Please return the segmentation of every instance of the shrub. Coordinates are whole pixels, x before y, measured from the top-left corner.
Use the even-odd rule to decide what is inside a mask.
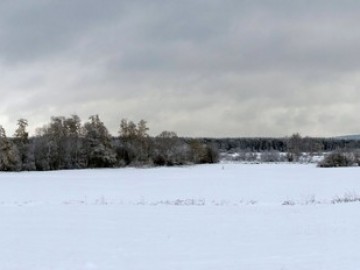
[[[260,157],[261,162],[280,162],[281,160],[281,156],[279,152],[277,151],[266,151],[261,153],[261,159]]]
[[[318,164],[319,167],[343,167],[354,166],[355,164],[355,159],[353,154],[352,153],[342,152],[337,151],[332,153],[331,153],[328,155],[321,161]]]
[[[360,202],[360,195],[356,193],[347,193],[342,196],[338,196],[332,200],[331,201],[332,204],[345,203]]]

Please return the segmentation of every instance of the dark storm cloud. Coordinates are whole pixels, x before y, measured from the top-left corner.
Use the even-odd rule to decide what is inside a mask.
[[[182,135],[233,136],[281,136],[297,131],[311,135],[325,135],[355,133],[359,132],[354,116],[359,114],[360,55],[357,51],[360,44],[360,31],[356,27],[360,22],[360,3],[356,1],[259,1],[212,0],[185,1],[102,1],[88,0],[70,1],[31,0],[27,1],[3,1],[0,5],[0,88],[3,94],[0,122],[12,128],[17,118],[26,117],[34,127],[43,124],[53,115],[77,113],[85,119],[89,114],[99,113],[114,134],[122,117],[138,120],[142,118],[147,119],[154,134],[166,128],[175,130]]]

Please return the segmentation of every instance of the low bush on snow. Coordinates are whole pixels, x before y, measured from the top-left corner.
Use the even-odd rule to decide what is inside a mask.
[[[333,152],[328,155],[321,161],[318,164],[319,167],[347,167],[357,165],[355,156],[353,153],[336,151],[337,152]]]
[[[354,193],[347,193],[342,196],[338,196],[331,201],[332,204],[344,203],[359,202],[360,202],[360,194]]]

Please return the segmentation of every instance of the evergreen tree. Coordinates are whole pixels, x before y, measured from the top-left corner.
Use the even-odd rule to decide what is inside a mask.
[[[84,132],[85,148],[87,155],[87,167],[113,167],[116,163],[116,156],[112,144],[111,137],[107,129],[104,124],[100,119],[98,115],[94,115],[89,118],[89,122],[85,123],[84,128]]]
[[[21,170],[30,171],[31,171],[36,169],[35,165],[34,148],[32,144],[30,144],[28,131],[27,133],[28,121],[22,118],[18,120],[17,124],[17,128],[15,131],[14,138],[14,142],[18,150],[19,156],[21,163]]]
[[[19,153],[15,145],[7,138],[5,130],[1,125],[0,128],[0,170],[3,171],[17,171],[21,170],[21,162]]]

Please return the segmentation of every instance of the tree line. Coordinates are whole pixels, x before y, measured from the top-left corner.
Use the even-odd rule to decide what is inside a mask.
[[[289,137],[276,138],[179,138],[176,133],[171,131],[164,131],[155,137],[148,134],[149,129],[145,120],[141,120],[137,123],[123,119],[120,122],[117,136],[112,136],[98,115],[92,115],[84,124],[76,114],[69,117],[61,116],[51,117],[50,122],[41,128],[37,128],[34,136],[30,136],[27,130],[29,122],[25,119],[18,119],[17,127],[13,136],[8,137],[4,128],[0,125],[0,171],[39,171],[68,169],[105,168],[131,166],[167,166],[191,164],[214,163],[219,162],[219,153],[237,153],[237,160],[252,161],[259,158],[257,153],[261,153],[262,161],[270,162],[277,161],[298,161],[304,153],[313,154],[328,152],[353,152],[360,147],[360,140],[347,139],[303,137],[296,133]]]
[[[289,137],[275,138],[268,137],[250,138],[207,138],[201,139],[206,143],[213,143],[221,151],[232,151],[239,150],[253,152],[259,152],[275,150],[282,152],[287,152],[296,146],[297,149],[302,152],[312,153],[319,152],[329,152],[341,149],[360,149],[360,140],[353,139],[331,138],[303,137],[297,132]]]
[[[99,168],[106,168],[130,166],[144,166],[148,165],[163,166],[209,163],[219,162],[217,150],[212,143],[194,139],[187,139],[179,138],[173,131],[164,131],[156,137],[149,136],[147,123],[144,119],[136,123],[124,119],[120,121],[118,136],[112,136],[98,115],[92,115],[83,125],[79,116],[72,115],[68,117],[60,116],[51,117],[50,123],[36,130],[36,135],[30,137],[28,131],[28,121],[20,118],[17,123],[17,127],[12,137],[7,136],[4,128],[0,125],[0,171],[40,171],[70,169]]]
[[[260,156],[260,161],[270,162],[277,161],[297,162],[305,156],[310,157],[316,155],[322,156],[333,152],[338,153],[358,153],[360,148],[360,140],[355,139],[333,138],[325,138],[303,137],[298,133],[296,133],[289,137],[277,138],[206,138],[202,139],[204,143],[210,143],[216,146],[220,153],[221,154],[235,154],[235,160],[242,161],[252,161],[259,160],[259,154]]]

